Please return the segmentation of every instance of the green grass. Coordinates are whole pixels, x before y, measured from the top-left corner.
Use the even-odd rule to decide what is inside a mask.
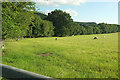
[[[5,49],[2,51],[6,54],[3,55],[3,63],[9,65],[19,68],[37,73],[43,75],[55,78],[109,78],[118,78],[118,33],[113,33],[111,34],[103,34],[87,35],[83,35],[68,37],[58,37],[58,40],[55,40],[55,37],[37,38],[27,38],[19,40],[20,41],[10,40],[10,39],[5,42]],[[52,55],[46,56],[36,56],[43,53],[53,53]],[[99,37],[99,39],[95,40],[93,40],[94,35]],[[106,36],[105,38],[102,36]]]

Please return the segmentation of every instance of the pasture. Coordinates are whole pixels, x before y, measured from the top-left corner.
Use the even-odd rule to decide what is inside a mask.
[[[5,43],[4,42],[5,47],[2,51],[3,55],[2,59],[3,63],[8,65],[26,70],[37,73],[43,75],[55,78],[118,78],[118,33],[114,33],[110,34],[102,34],[86,35],[82,35],[66,37],[58,37],[57,36],[58,40],[55,40],[56,37],[33,38],[27,38],[21,39],[18,41],[10,39],[7,39]],[[99,39],[93,39],[96,35],[98,38]]]

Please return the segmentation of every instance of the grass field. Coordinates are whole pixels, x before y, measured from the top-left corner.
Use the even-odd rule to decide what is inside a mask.
[[[43,75],[55,78],[109,78],[118,78],[118,33],[113,33],[111,34],[103,34],[87,35],[83,35],[67,37],[58,37],[58,40],[55,40],[55,37],[37,38],[29,38],[21,39],[18,41],[8,39],[4,44],[5,44],[5,49],[3,49],[3,63],[9,65],[19,68],[37,73]],[[93,40],[94,35],[100,37],[96,40]],[[105,38],[103,37],[106,36]]]

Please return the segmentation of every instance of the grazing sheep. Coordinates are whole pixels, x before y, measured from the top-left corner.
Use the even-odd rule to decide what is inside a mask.
[[[72,36],[74,36],[73,34]]]
[[[106,37],[105,35],[104,38]]]
[[[2,45],[1,48],[4,49],[4,45]]]
[[[58,38],[55,38],[55,40],[58,40]]]
[[[98,39],[98,37],[94,37],[94,39]]]
[[[20,39],[19,38],[15,41],[19,41]]]

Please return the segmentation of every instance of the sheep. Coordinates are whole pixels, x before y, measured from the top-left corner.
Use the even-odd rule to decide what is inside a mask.
[[[105,35],[104,38],[106,37]]]
[[[98,39],[98,37],[94,37],[93,39]]]
[[[55,38],[55,40],[58,40],[58,38]]]
[[[16,41],[19,41],[21,39],[17,38]]]
[[[1,48],[4,49],[4,45],[2,45]]]

